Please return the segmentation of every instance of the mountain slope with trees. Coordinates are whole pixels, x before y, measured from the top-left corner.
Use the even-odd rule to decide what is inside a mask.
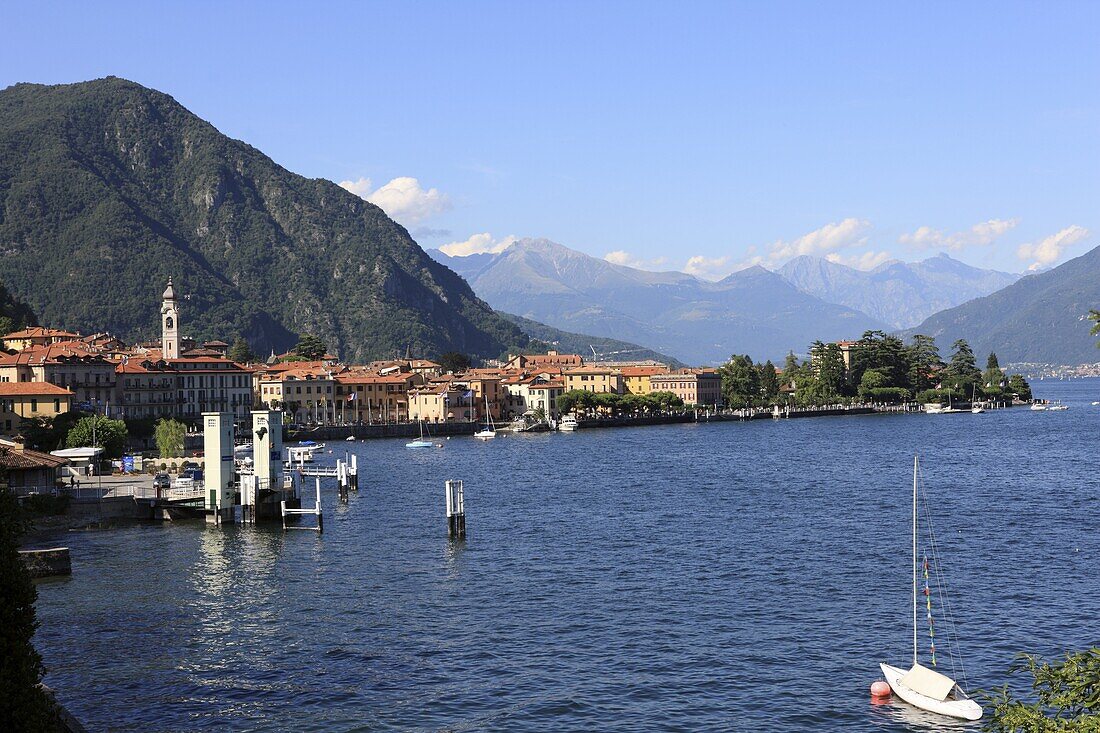
[[[29,306],[16,298],[0,282],[0,336],[37,324],[35,317]]]
[[[1089,311],[1100,304],[1100,246],[1049,271],[1027,276],[997,292],[934,315],[909,332],[928,334],[945,343],[964,338],[972,344],[976,353],[996,352],[1003,363],[1045,363],[1071,365],[1099,362],[1100,355],[1090,334]]]
[[[157,334],[159,297],[169,275],[182,295],[183,335],[232,341],[241,334],[258,353],[289,349],[303,333],[317,334],[346,359],[363,360],[411,351],[427,354],[453,349],[479,356],[494,356],[527,343],[527,336],[477,298],[461,278],[426,255],[405,230],[376,207],[331,182],[292,174],[247,144],[226,137],[165,94],[120,78],[57,86],[19,84],[0,91],[0,248],[5,286],[32,307],[43,324],[84,331],[109,330],[131,340]]]

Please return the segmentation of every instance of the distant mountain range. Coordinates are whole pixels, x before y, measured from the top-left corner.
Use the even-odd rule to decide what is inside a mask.
[[[594,356],[603,361],[641,361],[648,360],[659,361],[675,368],[687,366],[674,357],[642,347],[636,344],[615,339],[568,332],[528,319],[501,311],[497,311],[499,315],[515,324],[526,334],[536,341],[539,348],[543,345],[560,353],[578,354],[588,357]]]
[[[248,144],[230,139],[165,94],[122,79],[108,78],[69,85],[18,84],[0,92],[0,277],[15,299],[27,303],[43,324],[88,332],[108,330],[126,339],[148,338],[159,330],[159,297],[170,274],[184,298],[181,322],[186,336],[232,340],[241,334],[260,352],[290,348],[301,334],[315,334],[346,359],[358,361],[395,356],[408,348],[425,357],[454,350],[485,358],[528,345],[530,339],[474,295],[466,282],[428,257],[406,231],[378,208],[331,182],[294,175]]]
[[[1015,282],[1021,275],[975,268],[943,254],[918,262],[889,261],[869,271],[862,271],[821,258],[807,255],[796,257],[780,268],[779,273],[799,289],[827,301],[855,309],[897,328],[907,328],[915,325],[937,312],[992,293]]]
[[[562,329],[633,342],[693,364],[719,364],[735,353],[746,353],[757,359],[781,359],[789,350],[804,354],[815,339],[830,340],[859,337],[866,329],[889,329],[887,324],[846,306],[832,304],[799,290],[780,275],[756,266],[733,274],[719,282],[707,282],[681,272],[652,272],[609,263],[544,239],[521,239],[500,254],[452,258],[435,249],[428,253],[467,279],[479,297],[498,309]]]
[[[981,360],[991,351],[995,351],[1001,363],[1025,362],[1073,365],[1100,362],[1100,351],[1096,347],[1097,338],[1089,334],[1093,322],[1086,320],[1089,309],[1100,308],[1100,246],[1049,271],[1027,276],[995,293],[933,315],[906,334],[919,333],[934,336],[943,351],[957,338],[967,339]]]

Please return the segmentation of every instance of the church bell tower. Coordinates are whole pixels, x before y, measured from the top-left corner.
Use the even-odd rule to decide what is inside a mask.
[[[167,286],[162,296],[162,305],[161,309],[162,321],[162,338],[161,342],[162,358],[167,359],[174,359],[179,358],[179,330],[178,307],[171,278],[169,278]]]

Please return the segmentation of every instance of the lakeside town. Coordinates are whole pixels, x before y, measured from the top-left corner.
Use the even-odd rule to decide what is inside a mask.
[[[58,453],[92,447],[97,427],[108,458],[159,448],[161,460],[183,454],[182,436],[166,443],[157,437],[158,426],[167,422],[196,435],[203,413],[228,413],[238,431],[246,435],[253,409],[282,410],[287,428],[302,435],[328,427],[427,425],[431,427],[488,424],[516,431],[557,429],[565,419],[640,419],[687,414],[755,416],[841,408],[910,410],[924,405],[939,406],[1023,403],[1031,399],[1030,385],[1020,374],[1006,375],[991,354],[983,372],[966,342],[957,342],[948,361],[942,359],[933,339],[917,335],[909,345],[883,332],[868,332],[859,340],[812,344],[804,363],[790,353],[782,367],[735,354],[721,367],[676,368],[654,361],[630,362],[602,361],[554,351],[512,355],[475,366],[461,353],[443,354],[438,361],[410,357],[359,364],[343,364],[319,339],[306,335],[292,351],[258,360],[243,340],[198,342],[183,335],[181,306],[171,279],[161,294],[161,338],[157,342],[129,344],[107,333],[84,335],[50,327],[32,327],[4,335],[0,342],[0,439],[6,444]]]

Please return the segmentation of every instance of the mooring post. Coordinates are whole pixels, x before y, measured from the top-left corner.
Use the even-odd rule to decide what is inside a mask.
[[[316,488],[316,499],[315,510],[317,521],[317,528],[319,532],[323,532],[323,519],[321,503],[321,482],[319,477],[318,477],[315,484]]]
[[[353,454],[351,457],[351,469],[349,475],[349,489],[353,491],[358,491],[358,479],[357,460],[357,456]]]
[[[337,465],[338,496],[341,501],[346,503],[349,499],[348,490],[348,467],[346,463],[338,460]]]
[[[282,500],[280,503],[281,519],[283,529],[285,530],[287,529],[286,518],[286,501]]]
[[[445,484],[449,536],[453,538],[464,539],[466,535],[464,504],[464,493],[462,480],[447,480]]]

